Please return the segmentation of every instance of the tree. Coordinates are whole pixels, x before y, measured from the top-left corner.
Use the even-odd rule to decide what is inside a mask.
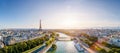
[[[52,47],[53,51],[54,50],[57,48],[56,44],[53,44]]]
[[[103,49],[102,49],[98,52],[101,53],[108,53]]]

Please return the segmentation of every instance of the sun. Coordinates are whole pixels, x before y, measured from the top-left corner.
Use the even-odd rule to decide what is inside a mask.
[[[64,25],[70,26],[74,25],[76,21],[71,19],[68,19],[62,22],[64,22]]]
[[[72,18],[66,18],[68,19],[64,19],[62,22],[62,25],[65,27],[71,27],[71,28],[76,26],[78,22],[76,19]]]

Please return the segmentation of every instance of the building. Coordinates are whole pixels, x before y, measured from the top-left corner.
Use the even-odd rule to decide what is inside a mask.
[[[120,47],[120,38],[116,37],[118,38],[110,38],[109,43]]]
[[[4,44],[1,40],[0,42],[0,48],[3,48],[4,46]]]
[[[0,36],[0,41],[3,41],[3,36]]]
[[[16,43],[15,39],[11,36],[7,36],[9,37],[5,37],[4,40],[5,45],[11,45]]]

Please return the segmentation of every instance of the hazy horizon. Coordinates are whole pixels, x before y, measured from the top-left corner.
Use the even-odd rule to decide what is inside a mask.
[[[120,1],[118,0],[0,0],[0,29],[13,28],[39,28],[39,24],[40,18],[42,21],[42,28],[47,29],[79,29],[86,28],[103,27],[120,27]]]

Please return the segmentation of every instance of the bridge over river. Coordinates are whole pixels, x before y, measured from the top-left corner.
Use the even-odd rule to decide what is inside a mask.
[[[67,36],[69,37],[65,36],[59,36],[58,38],[57,36],[57,41],[71,41],[71,37]]]

